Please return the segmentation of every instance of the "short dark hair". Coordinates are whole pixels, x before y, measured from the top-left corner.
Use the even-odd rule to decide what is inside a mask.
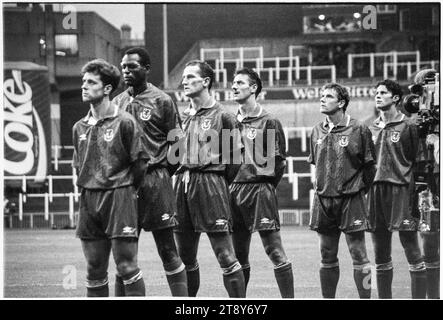
[[[83,75],[87,72],[97,74],[101,77],[100,78],[104,85],[111,85],[112,89],[111,94],[118,88],[120,82],[121,76],[119,69],[115,66],[102,59],[95,59],[90,61],[83,66],[81,70],[81,74]]]
[[[257,85],[257,89],[255,93],[255,97],[257,97],[260,93],[262,89],[262,83],[260,77],[257,72],[256,72],[252,69],[245,67],[246,68],[242,68],[235,71],[234,76],[241,74],[247,75],[249,77],[249,81],[250,85],[256,84]]]
[[[138,54],[140,57],[140,64],[144,67],[150,67],[151,63],[150,57],[149,54],[145,48],[139,47],[134,47],[127,50],[126,50],[124,55],[134,54]]]
[[[213,69],[207,62],[200,60],[193,60],[186,63],[185,67],[192,66],[198,66],[200,70],[200,74],[203,78],[208,77],[210,78],[210,82],[208,88],[208,90],[210,90],[215,79],[215,74]]]
[[[346,87],[343,86],[336,83],[327,83],[322,87],[322,91],[326,89],[332,89],[337,93],[337,97],[339,101],[344,101],[345,103],[342,109],[345,112],[349,103],[350,100],[350,96],[348,91]]]
[[[403,95],[403,91],[399,83],[395,81],[389,79],[385,79],[385,80],[378,82],[375,88],[377,88],[382,85],[384,85],[387,89],[388,91],[392,93],[392,96],[396,95],[399,96],[399,100],[397,101],[397,105],[401,100]]]

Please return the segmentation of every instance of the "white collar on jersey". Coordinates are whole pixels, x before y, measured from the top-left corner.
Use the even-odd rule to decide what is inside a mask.
[[[191,104],[190,104],[188,108],[184,111],[185,113],[191,116],[194,116],[197,112],[197,110],[193,108]],[[203,106],[198,110],[205,109],[209,109],[214,107],[217,101],[214,98],[212,102],[209,106]]]
[[[86,121],[88,125],[96,125],[98,121],[96,118],[94,118],[91,112],[92,111],[89,111],[85,119],[85,123]],[[102,119],[109,117],[112,118],[117,116],[119,108],[118,109],[118,105],[114,104],[112,104],[114,107],[114,111],[112,116],[106,116]]]
[[[241,122],[245,119],[249,117],[245,115],[242,115],[240,110],[241,108],[240,106],[239,109],[237,116],[237,120],[240,122]],[[259,112],[258,114],[253,116],[254,118],[259,117],[260,117],[263,111],[263,109],[262,105],[261,105],[257,103],[256,105],[259,107]]]
[[[330,133],[334,127],[343,126],[348,127],[350,123],[351,118],[350,115],[346,114],[345,116],[346,118],[346,122],[347,123],[343,124],[344,117],[337,125],[334,125],[334,123],[328,121],[328,119],[327,117],[324,123],[324,126],[325,128],[328,127],[328,133]]]
[[[382,119],[380,115],[375,121],[375,126],[376,126],[382,129],[386,127],[385,126],[389,123],[392,123],[390,122],[385,123]],[[403,113],[400,119],[396,121],[391,121],[394,122],[402,122],[404,120],[405,116]]]

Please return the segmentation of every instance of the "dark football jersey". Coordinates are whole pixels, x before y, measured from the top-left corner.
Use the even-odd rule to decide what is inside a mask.
[[[234,181],[238,183],[245,182],[271,182],[275,187],[279,183],[284,172],[286,155],[285,135],[280,121],[273,117],[265,110],[260,105],[261,111],[257,117],[252,117],[242,118],[240,114],[237,115],[237,120],[242,120],[238,122],[244,147],[243,157],[243,161]]]
[[[417,155],[419,141],[417,127],[413,122],[407,119],[402,115],[401,119],[386,124],[378,117],[370,127],[376,150],[377,168],[376,176],[374,181],[380,181],[408,185],[413,178],[413,170]]]
[[[131,172],[131,164],[139,159],[150,159],[143,144],[143,134],[142,130],[133,117],[128,113],[120,109],[115,105],[115,111],[113,115],[96,121],[91,115],[90,110],[86,117],[78,121],[73,127],[73,142],[74,146],[73,165],[78,171],[77,186],[88,189],[112,189],[133,184],[133,176]]]
[[[130,88],[114,98],[113,102],[117,104],[120,108],[130,113],[140,124],[146,136],[147,148],[150,156],[149,167],[159,166],[166,167],[169,144],[167,140],[168,132],[173,129],[178,128],[178,117],[174,103],[171,97],[153,85],[149,83],[147,89],[133,98],[132,88]]]
[[[375,152],[374,145],[371,138],[371,133],[367,126],[346,114],[342,121],[335,126],[331,127],[327,121],[320,123],[313,128],[310,144],[311,152],[309,157],[309,161],[316,166],[316,171],[315,190],[319,195],[327,197],[334,197],[356,193],[363,189],[367,190],[372,182],[373,176],[375,169]]]
[[[232,166],[239,166],[241,162],[241,151],[242,147],[240,135],[237,122],[234,115],[223,110],[222,106],[216,101],[214,106],[210,108],[201,108],[194,114],[188,112],[195,109],[188,108],[184,113],[183,122],[184,136],[181,141],[180,160],[180,166],[177,172],[183,172],[187,170],[226,173],[231,170]]]

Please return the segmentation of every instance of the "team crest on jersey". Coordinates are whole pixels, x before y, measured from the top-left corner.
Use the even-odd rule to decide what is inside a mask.
[[[345,147],[348,146],[349,142],[349,140],[348,136],[341,136],[339,139],[339,144],[341,147]]]
[[[251,139],[251,140],[255,139],[255,138],[257,134],[257,130],[254,128],[248,128],[247,133],[247,138]]]
[[[210,119],[207,119],[203,120],[203,121],[201,125],[201,128],[206,131],[206,130],[210,129],[211,125],[211,121]]]
[[[104,134],[104,139],[106,142],[110,142],[113,138],[114,137],[114,133],[113,129],[106,129],[105,133]]]
[[[393,143],[397,143],[400,139],[400,132],[396,131],[392,131],[390,137],[390,138]]]
[[[140,119],[144,121],[148,121],[150,119],[151,115],[151,109],[150,109],[146,107],[145,106],[140,114]]]

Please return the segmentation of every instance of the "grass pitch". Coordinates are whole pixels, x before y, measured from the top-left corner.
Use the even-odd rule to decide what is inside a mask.
[[[4,265],[5,269],[4,282],[4,298],[85,298],[85,264],[79,239],[75,238],[74,230],[54,230],[6,229],[4,235]],[[321,293],[318,273],[320,258],[317,234],[306,227],[292,226],[282,226],[281,233],[284,247],[287,255],[293,264],[295,295],[296,299],[321,299]],[[280,296],[274,276],[272,265],[265,253],[258,232],[252,238],[250,254],[251,276],[246,297],[253,299],[279,299]],[[153,297],[163,297],[167,299],[171,296],[161,262],[151,233],[143,232],[140,239],[139,254],[139,265],[143,272],[147,295]],[[201,235],[198,257],[200,268],[201,282],[198,298],[226,298],[227,294],[224,288],[221,270],[213,253],[206,235]],[[407,262],[398,238],[398,232],[393,235],[393,251],[392,255],[394,267],[393,298],[410,299],[410,280]],[[358,294],[353,280],[352,263],[343,234],[340,241],[339,259],[340,263],[340,278],[337,290],[337,299],[358,299]],[[111,257],[109,272],[110,286],[110,296],[114,295],[113,287],[115,271],[115,266]],[[370,261],[374,266],[374,254],[370,236],[367,232],[366,241]],[[373,284],[372,297],[376,299],[375,280],[375,273],[373,269]]]

